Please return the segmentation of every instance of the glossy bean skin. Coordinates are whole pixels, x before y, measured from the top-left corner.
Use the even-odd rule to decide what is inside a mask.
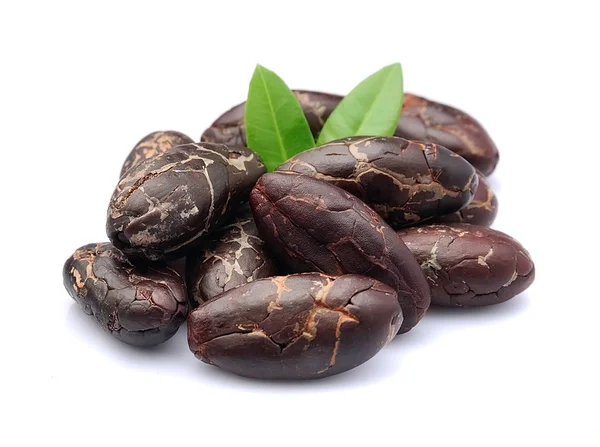
[[[212,242],[205,248],[193,253],[188,253],[186,264],[186,281],[190,303],[194,307],[228,290],[249,282],[276,275],[276,268],[261,239],[249,207],[245,208],[239,212],[234,221],[214,232],[211,236]]]
[[[498,149],[484,128],[473,118],[461,110],[414,95],[405,94],[402,112],[395,135],[407,138],[435,143],[445,147],[459,154],[485,175],[489,175],[494,171],[499,159]]]
[[[65,287],[71,296],[81,307],[86,314],[94,316],[102,328],[109,332],[118,339],[128,344],[139,346],[151,346],[159,344],[171,338],[185,320],[188,312],[188,303],[183,281],[176,271],[164,265],[133,265],[122,253],[109,243],[97,243],[81,247],[65,262],[63,270],[63,280]]]
[[[145,160],[168,150],[176,146],[184,144],[193,143],[192,139],[186,135],[176,131],[169,130],[165,131],[159,131],[148,134],[137,143],[128,155],[121,169],[121,177],[127,170]]]
[[[526,290],[534,280],[535,268],[529,253],[514,239],[504,233],[481,226],[465,224],[435,225],[409,228],[399,231],[399,235],[417,259],[431,287],[432,297],[432,305],[451,307],[470,307],[491,305],[503,302]]]
[[[498,213],[498,200],[488,181],[484,175],[480,173],[478,175],[478,185],[472,201],[467,205],[455,213],[443,215],[435,218],[435,223],[465,223],[490,227],[492,225]]]
[[[262,379],[312,379],[326,377],[349,370],[367,361],[394,337],[402,321],[402,313],[393,289],[373,279],[358,275],[347,275],[336,277],[315,273],[306,273],[261,279],[230,290],[209,301],[190,313],[188,320],[188,340],[190,349],[198,359],[238,375]]]
[[[250,195],[250,202],[258,229],[269,250],[293,273],[315,271],[333,275],[354,274],[369,276],[389,285],[397,292],[404,319],[400,332],[407,332],[422,318],[430,303],[430,293],[428,285],[415,259],[391,227],[384,222],[375,212],[356,197],[329,183],[301,174],[281,171],[266,174],[261,177]]]
[[[222,115],[205,131],[201,137],[201,141],[218,143],[242,145],[246,146],[246,136],[244,118],[245,106],[245,102],[233,107]],[[337,105],[341,99],[341,96],[318,92],[295,90],[294,92],[303,110],[315,139],[320,132],[326,120]]]
[[[412,141],[397,137],[352,137],[335,141],[298,154],[279,167],[278,170],[299,172],[329,182],[355,195],[381,215],[390,226],[397,229],[437,218],[442,215],[453,213],[466,206],[473,199],[478,179],[474,168],[464,159],[446,148],[430,143]]]
[[[182,145],[146,160],[128,170],[118,183],[110,202],[107,214],[107,234],[112,243],[129,256],[153,261],[180,257],[201,242],[201,238],[227,219],[230,209],[236,209],[242,201],[247,199],[249,192],[265,169],[258,155],[246,148],[205,143]]]
[[[445,147],[459,154],[485,175],[491,175],[499,159],[498,149],[486,131],[479,122],[461,110],[405,92],[403,107],[395,135],[403,138],[434,143]],[[217,143],[246,144],[244,117],[245,103],[241,103],[228,111],[216,120],[202,135],[202,141],[208,141]],[[295,90],[297,96],[315,137],[319,134],[325,121],[343,97],[325,93]]]

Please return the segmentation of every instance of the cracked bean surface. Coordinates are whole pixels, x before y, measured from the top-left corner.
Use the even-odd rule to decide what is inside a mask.
[[[261,177],[250,195],[250,202],[258,229],[268,248],[292,272],[322,272],[328,274],[359,274],[371,277],[389,285],[397,292],[404,319],[400,332],[408,332],[423,316],[430,304],[430,291],[426,280],[413,256],[391,227],[384,222],[380,216],[356,197],[329,183],[301,174],[281,171],[266,174]]]
[[[472,201],[467,205],[458,211],[454,213],[440,216],[434,219],[436,223],[466,223],[490,227],[497,216],[498,210],[498,202],[497,197],[493,191],[486,177],[482,174],[478,172],[478,185]]]
[[[533,262],[529,254],[519,242],[504,233],[481,226],[465,224],[448,224],[417,227],[400,230],[398,234],[412,252],[423,270],[431,287],[432,305],[451,307],[469,307],[490,305],[503,302],[526,290],[534,280],[535,270]]]
[[[244,147],[206,143],[181,145],[144,161],[128,170],[118,183],[110,202],[107,215],[107,234],[113,244],[130,256],[154,261],[181,256],[201,242],[201,238],[226,219],[231,209],[235,209],[244,200],[260,175],[265,172],[265,167],[257,154]]]
[[[118,339],[128,344],[140,346],[151,346],[164,342],[173,336],[184,321],[188,312],[188,303],[183,280],[176,271],[165,265],[156,264],[135,266],[117,249],[109,243],[87,244],[79,249],[64,263],[63,274],[64,285],[71,296],[81,307],[86,314],[94,316],[100,325]]]
[[[334,277],[316,273],[307,273],[261,279],[230,290],[192,311],[187,319],[189,348],[198,359],[238,375],[263,379],[311,379],[325,377],[349,370],[367,361],[394,337],[402,321],[402,313],[393,289],[374,279],[358,275],[346,275]]]
[[[229,144],[240,144],[246,146],[246,133],[244,120],[245,106],[245,102],[233,107],[222,115],[206,130],[201,137],[201,141]],[[314,137],[316,138],[320,132],[326,120],[342,98],[340,96],[324,93],[298,90],[294,90],[294,93],[299,102],[306,117]]]
[[[260,237],[249,207],[245,207],[237,215],[234,222],[222,227],[211,235],[212,241],[205,249],[201,249],[194,253],[188,253],[186,264],[186,282],[191,305],[195,307],[212,298],[228,290],[255,280],[273,276],[277,273],[275,266]]]
[[[120,175],[123,176],[126,171],[132,167],[147,159],[164,152],[176,146],[184,144],[193,143],[192,139],[186,135],[176,131],[169,130],[165,131],[159,131],[151,133],[138,142],[131,151],[123,164]]]
[[[435,143],[443,146],[462,156],[485,175],[489,175],[494,171],[499,159],[498,149],[484,128],[473,117],[458,109],[411,94],[405,94],[402,112],[395,134],[402,137]]]
[[[439,144],[457,153],[486,175],[492,174],[499,159],[499,154],[496,146],[480,123],[464,112],[455,108],[405,92],[403,107],[395,134],[400,137]],[[202,140],[218,143],[246,144],[244,117],[245,103],[241,103],[223,114],[202,134]],[[314,136],[318,136],[325,121],[343,97],[325,93],[296,90],[294,92],[306,116]]]
[[[397,137],[352,137],[338,140],[298,154],[280,166],[279,170],[299,172],[329,182],[355,195],[376,211],[394,228],[402,228],[458,211],[473,199],[478,179],[474,168],[464,159],[448,149],[434,144],[412,141]]]

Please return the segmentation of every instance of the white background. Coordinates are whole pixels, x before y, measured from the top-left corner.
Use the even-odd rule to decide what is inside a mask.
[[[599,29],[592,2],[423,2],[369,2],[353,7],[350,2],[218,2],[165,3],[25,1],[0,3],[0,95],[2,236],[1,263],[0,445],[171,445],[393,445],[599,445],[598,251],[599,89]],[[500,164],[492,179],[501,207],[495,227],[519,239],[536,261],[537,278],[530,290],[506,304],[479,310],[431,310],[421,324],[405,336],[399,337],[368,363],[350,372],[317,382],[270,383],[237,378],[197,361],[188,350],[184,327],[172,340],[153,350],[137,350],[112,339],[81,312],[62,287],[61,271],[64,260],[80,245],[104,240],[105,209],[125,156],[139,139],[153,130],[176,129],[196,138],[222,112],[244,99],[255,63],[260,63],[280,74],[291,87],[346,93],[367,75],[394,61],[403,62],[406,90],[462,108],[482,122],[501,150]]]

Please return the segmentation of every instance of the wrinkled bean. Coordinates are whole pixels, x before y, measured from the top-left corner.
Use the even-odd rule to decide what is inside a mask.
[[[186,274],[189,298],[191,303],[194,307],[226,291],[241,285],[255,280],[276,275],[276,268],[265,248],[264,243],[260,237],[249,207],[245,207],[238,215],[234,222],[216,231],[211,235],[212,241],[206,249],[202,249],[195,253],[189,253],[187,257]]]
[[[478,177],[478,185],[472,201],[460,210],[454,213],[440,216],[434,219],[435,222],[446,223],[466,223],[490,227],[495,220],[498,210],[498,200],[489,183],[485,176],[479,172]]]
[[[217,143],[246,145],[246,138],[244,118],[245,106],[245,102],[235,106],[221,116],[205,131],[201,137],[201,141]],[[303,110],[315,139],[320,132],[326,120],[342,98],[340,96],[325,93],[296,90],[294,92]]]
[[[526,290],[535,278],[535,268],[529,253],[514,239],[504,233],[481,226],[464,224],[436,225],[410,228],[397,232],[417,259],[431,287],[432,297],[432,304],[451,307],[468,307],[489,305],[503,302]]]
[[[491,174],[495,168],[499,158],[498,150],[486,131],[474,118],[458,109],[405,92],[403,107],[395,135],[400,137],[439,144],[459,154],[485,175]],[[241,103],[228,111],[216,120],[202,135],[202,140],[218,143],[229,143],[246,145],[244,119],[245,103]],[[308,120],[313,134],[318,135],[325,121],[343,97],[325,93],[297,90],[295,93]]]
[[[164,342],[174,335],[187,316],[188,304],[183,281],[176,271],[164,265],[156,264],[150,265],[132,264],[122,253],[109,243],[87,244],[79,249],[64,263],[63,274],[64,285],[71,296],[87,314],[93,315],[102,327],[124,343],[140,346],[151,346]]]
[[[461,157],[445,148],[431,143],[416,142],[397,137],[354,137],[338,140],[298,154],[277,169],[299,172],[331,183],[355,195],[376,211],[394,228],[400,228],[458,211],[471,201],[477,186],[477,175],[473,167]]]
[[[207,302],[191,313],[188,318],[188,340],[191,351],[202,361],[242,376],[264,379],[311,379],[329,376],[349,370],[370,359],[396,334],[402,320],[402,313],[393,289],[373,279],[357,275],[333,277],[315,273],[261,279],[230,290]]]
[[[258,181],[250,196],[250,202],[258,229],[270,251],[293,272],[308,272],[315,271],[331,274],[341,274],[354,273],[372,277],[389,285],[397,292],[404,316],[404,322],[400,332],[407,332],[421,319],[430,304],[429,287],[413,256],[392,229],[375,212],[356,197],[337,187],[321,180],[295,173],[282,171],[265,174]]]
[[[144,161],[128,170],[121,179],[110,201],[107,220],[107,234],[113,244],[130,256],[155,260],[178,257],[194,247],[202,237],[225,220],[231,209],[235,209],[245,199],[258,178],[265,170],[263,163],[255,153],[241,146],[233,147],[207,143],[182,145]]]
[[[127,170],[143,161],[156,155],[165,152],[175,146],[194,142],[191,138],[177,131],[157,131],[146,136],[136,144],[129,154],[124,163],[121,170],[120,176],[122,176]]]
[[[416,140],[427,141],[441,145],[459,154],[485,175],[490,175],[494,170],[499,159],[498,149],[485,130],[475,119],[461,110],[414,95],[405,94],[402,112],[395,135]]]

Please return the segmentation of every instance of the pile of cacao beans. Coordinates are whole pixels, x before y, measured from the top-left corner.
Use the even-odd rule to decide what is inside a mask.
[[[364,136],[341,139],[296,155],[269,174],[259,156],[246,147],[243,103],[226,112],[203,134],[199,143],[176,131],[157,131],[143,138],[128,155],[108,207],[106,228],[109,241],[79,247],[66,261],[63,271],[64,286],[86,313],[95,317],[102,327],[123,342],[138,346],[152,346],[170,339],[187,318],[189,349],[202,361],[243,376],[266,379],[308,379],[328,376],[354,368],[372,357],[392,339],[416,327],[430,306],[463,307],[494,305],[505,301],[524,291],[535,280],[532,258],[518,241],[491,228],[499,204],[485,176],[492,173],[498,160],[498,150],[482,126],[465,112],[407,93],[395,137]],[[318,92],[295,91],[315,137],[342,97]]]

